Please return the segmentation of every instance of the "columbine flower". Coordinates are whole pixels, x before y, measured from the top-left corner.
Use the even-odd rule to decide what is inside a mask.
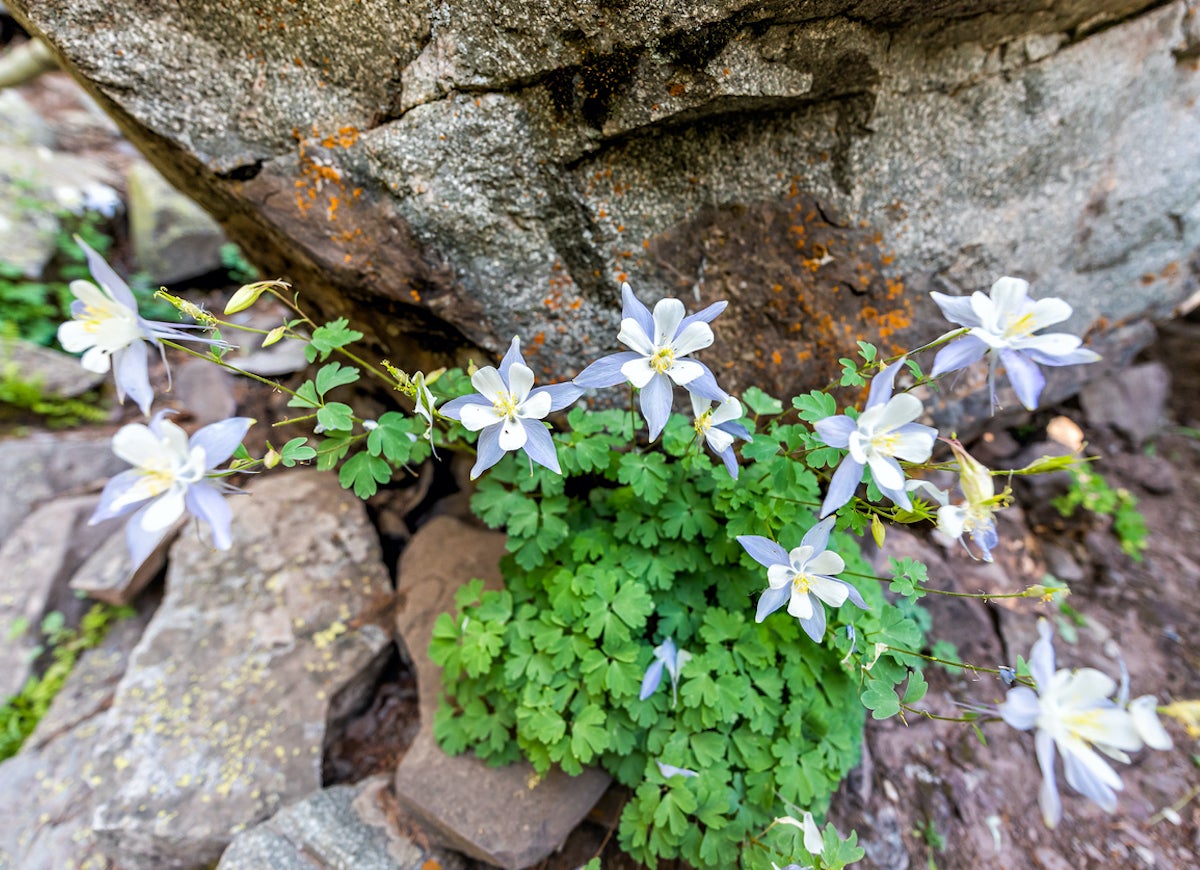
[[[1046,380],[1036,364],[1059,366],[1095,362],[1101,357],[1093,351],[1080,347],[1082,339],[1066,333],[1033,334],[1046,327],[1067,320],[1072,314],[1071,306],[1059,298],[1028,299],[1028,282],[1018,278],[1002,277],[993,284],[989,296],[977,290],[971,297],[954,297],[935,292],[931,295],[949,321],[971,328],[967,334],[940,350],[934,360],[932,377],[961,369],[987,355],[989,359],[989,384],[992,406],[996,407],[995,373],[998,361],[1003,363],[1017,397],[1028,410],[1035,409]]]
[[[169,412],[161,411],[146,425],[134,422],[123,427],[113,436],[112,448],[115,455],[136,467],[112,478],[104,489],[97,507],[89,522],[94,524],[141,507],[126,526],[126,537],[132,563],[135,568],[155,549],[170,528],[186,511],[210,525],[214,547],[227,550],[231,544],[230,525],[231,512],[222,495],[233,489],[213,478],[210,472],[231,457],[254,421],[248,418],[235,417],[200,428],[189,440],[186,431],[165,418]]]
[[[738,422],[742,415],[742,405],[736,398],[728,397],[713,410],[711,400],[692,393],[691,400],[694,416],[694,428],[698,435],[703,437],[710,449],[722,459],[731,477],[736,480],[738,476],[738,466],[733,447],[734,438],[740,438],[749,442],[752,438],[748,430]]]
[[[1129,763],[1129,753],[1147,746],[1157,749],[1171,749],[1171,741],[1157,718],[1155,699],[1147,694],[1125,705],[1125,688],[1113,699],[1118,686],[1109,676],[1095,669],[1056,670],[1050,623],[1043,618],[1038,621],[1039,639],[1032,648],[1029,664],[1037,691],[1021,685],[1011,689],[997,711],[1008,724],[1022,731],[1036,728],[1035,747],[1043,778],[1039,799],[1046,827],[1055,828],[1063,813],[1054,775],[1055,747],[1062,753],[1066,778],[1071,787],[1111,813],[1117,806],[1116,792],[1123,788],[1120,777],[1096,750],[1116,760]]]
[[[557,473],[561,473],[552,438],[542,421],[549,413],[568,407],[583,391],[571,382],[532,389],[535,374],[524,362],[519,347],[519,339],[515,336],[498,369],[490,366],[479,369],[471,376],[471,383],[479,392],[449,401],[442,408],[442,415],[461,421],[468,430],[480,432],[477,445],[477,460],[470,475],[473,480],[501,459],[505,452],[524,449],[530,460]]]
[[[188,326],[145,320],[138,315],[136,300],[128,286],[95,251],[77,238],[77,242],[86,254],[90,270],[98,285],[82,280],[71,281],[69,288],[76,298],[71,307],[73,319],[60,325],[57,339],[68,352],[83,352],[81,363],[89,372],[104,373],[113,368],[118,398],[123,404],[126,394],[132,399],[147,416],[153,399],[147,368],[147,344],[153,344],[163,354],[159,339],[188,340],[217,344],[216,340],[197,337],[187,332]]]
[[[798,619],[804,631],[817,643],[822,640],[827,625],[823,603],[838,608],[848,600],[857,607],[868,609],[859,592],[850,584],[831,577],[845,569],[844,560],[837,554],[825,548],[835,520],[831,517],[813,526],[805,535],[799,546],[788,552],[775,542],[762,536],[738,536],[737,540],[751,557],[768,569],[768,587],[759,599],[755,621],[760,622],[787,602],[788,613]]]
[[[819,438],[830,447],[849,448],[849,453],[842,461],[832,478],[819,515],[824,518],[849,501],[862,478],[864,467],[870,467],[874,481],[881,492],[905,510],[911,510],[911,502],[905,490],[904,473],[897,460],[924,462],[930,457],[937,432],[933,428],[913,422],[923,413],[920,400],[908,393],[892,396],[895,375],[904,362],[902,358],[873,377],[866,407],[856,421],[845,415],[831,416],[816,422],[814,427]]]
[[[793,826],[803,831],[803,844],[805,849],[815,859],[819,859],[823,855],[824,844],[821,832],[811,812],[804,812],[802,821],[790,816],[779,817],[774,820],[776,824],[783,824]],[[799,865],[791,864],[787,866],[799,868]]]
[[[651,442],[660,434],[671,412],[673,385],[684,386],[691,394],[722,403],[728,396],[717,384],[711,371],[704,364],[684,357],[713,344],[714,337],[709,323],[725,309],[727,302],[718,302],[686,318],[683,302],[673,298],[662,299],[655,306],[653,314],[635,297],[629,284],[622,284],[623,314],[618,340],[632,349],[607,356],[593,362],[574,379],[574,383],[583,388],[598,388],[611,386],[627,381],[640,390],[640,407],[649,428]]]
[[[659,645],[654,648],[654,660],[645,672],[638,700],[645,700],[657,690],[661,682],[664,668],[670,676],[672,689],[672,708],[677,704],[677,690],[680,670],[692,657],[687,651],[678,649],[671,638],[667,638]]]
[[[412,379],[414,390],[415,413],[427,421],[427,427],[425,436],[429,441],[432,453],[437,457],[433,434],[434,422],[434,408],[437,401],[426,384],[423,372],[418,372]]]
[[[994,514],[1008,505],[1009,490],[997,497],[991,472],[967,452],[957,439],[942,439],[950,446],[955,455],[960,472],[959,485],[966,500],[957,506],[949,503],[949,492],[942,490],[923,480],[911,480],[905,485],[908,492],[923,490],[941,505],[937,512],[937,529],[949,537],[960,541],[971,556],[975,557],[966,543],[965,536],[969,535],[981,552],[980,559],[987,562],[993,561],[991,553],[998,543]]]

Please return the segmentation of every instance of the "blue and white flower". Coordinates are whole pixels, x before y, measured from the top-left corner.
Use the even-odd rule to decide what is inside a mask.
[[[922,414],[921,400],[907,393],[892,397],[895,376],[904,362],[902,358],[873,377],[866,407],[856,420],[844,415],[830,416],[814,423],[816,434],[827,446],[850,449],[832,477],[820,514],[824,518],[849,502],[862,479],[864,467],[870,467],[874,481],[881,492],[902,508],[910,511],[912,506],[905,488],[905,477],[898,460],[920,463],[929,459],[937,433],[935,429],[915,422]]]
[[[676,706],[678,683],[681,669],[692,657],[686,650],[678,649],[671,638],[667,638],[653,650],[654,659],[645,673],[639,695],[639,700],[646,700],[656,691],[661,683],[664,670],[669,674],[672,688],[672,707]]]
[[[693,426],[699,437],[703,438],[712,452],[722,459],[731,477],[736,480],[738,476],[737,459],[733,448],[734,440],[739,438],[748,442],[753,440],[749,431],[739,421],[743,414],[741,403],[735,397],[729,397],[714,408],[711,400],[701,397],[693,393],[691,399],[694,417]]]
[[[940,505],[937,512],[937,529],[952,539],[959,540],[970,555],[975,556],[965,542],[968,535],[981,552],[979,559],[986,562],[994,561],[991,552],[999,543],[994,514],[1007,506],[1009,496],[1007,490],[998,497],[995,492],[993,477],[989,469],[969,454],[957,439],[943,439],[952,448],[959,470],[959,486],[966,500],[959,504],[950,504],[950,492],[938,488],[923,480],[911,480],[906,485],[906,492],[924,491]]]
[[[471,382],[478,393],[451,400],[443,405],[441,412],[444,416],[459,420],[468,430],[480,432],[477,444],[477,459],[470,476],[474,479],[498,462],[507,451],[524,450],[532,461],[557,473],[561,472],[552,438],[542,420],[550,413],[567,407],[580,397],[582,390],[570,382],[533,389],[534,373],[525,363],[520,351],[519,338],[514,337],[498,369],[491,366],[480,368],[472,375]]]
[[[712,401],[723,402],[728,396],[717,384],[711,371],[703,363],[687,358],[690,354],[708,347],[714,342],[714,336],[709,323],[725,309],[727,303],[719,302],[687,317],[682,301],[674,298],[661,299],[655,306],[653,314],[635,297],[629,283],[622,286],[623,314],[618,340],[632,349],[604,357],[587,366],[573,381],[579,386],[587,389],[607,387],[627,381],[640,391],[639,402],[652,442],[661,433],[671,412],[674,386],[684,386],[690,393]]]
[[[831,517],[811,527],[802,539],[800,545],[789,552],[771,539],[761,536],[738,536],[737,540],[751,557],[768,569],[768,586],[759,599],[755,621],[760,622],[786,603],[789,614],[797,618],[803,630],[816,642],[822,641],[827,624],[824,605],[839,607],[848,601],[859,608],[868,609],[860,593],[850,584],[832,577],[845,569],[844,559],[826,548],[835,519]]]
[[[66,351],[83,354],[81,363],[86,370],[102,374],[113,369],[118,398],[123,403],[127,394],[148,417],[154,396],[148,373],[148,345],[154,345],[162,355],[161,339],[201,341],[212,345],[220,342],[190,334],[187,325],[175,325],[143,319],[138,313],[136,299],[128,286],[95,251],[80,240],[75,239],[86,254],[90,270],[97,283],[80,280],[72,281],[69,286],[76,299],[71,306],[72,319],[60,325],[57,338]]]
[[[931,376],[935,377],[961,369],[987,355],[989,362],[989,388],[993,407],[997,406],[995,375],[998,361],[1003,363],[1018,399],[1029,410],[1035,409],[1046,380],[1037,365],[1060,366],[1095,362],[1101,357],[1093,351],[1081,347],[1082,339],[1066,333],[1035,334],[1048,326],[1067,320],[1072,314],[1072,306],[1058,298],[1032,299],[1028,297],[1029,282],[1014,277],[1002,277],[993,284],[989,296],[977,290],[971,297],[952,297],[935,291],[930,294],[948,320],[969,328],[969,332],[940,350],[935,358]]]
[[[231,513],[223,494],[234,490],[214,477],[213,470],[232,456],[254,421],[248,418],[235,417],[200,428],[190,439],[183,429],[166,418],[168,411],[161,411],[147,424],[133,423],[120,428],[112,439],[113,453],[135,467],[112,478],[104,488],[98,505],[89,522],[93,524],[137,510],[126,526],[126,540],[134,568],[140,565],[158,545],[175,522],[186,512],[206,522],[210,527],[214,547],[227,550],[231,543]]]
[[[1129,754],[1146,746],[1159,750],[1171,749],[1172,742],[1156,716],[1156,700],[1151,696],[1143,696],[1126,705],[1124,686],[1118,694],[1118,684],[1107,675],[1095,669],[1055,670],[1055,657],[1052,644],[1053,630],[1045,618],[1038,620],[1039,640],[1034,644],[1028,664],[1037,689],[1019,685],[1011,689],[997,711],[1007,724],[1020,730],[1036,729],[1035,748],[1043,779],[1039,799],[1045,824],[1052,829],[1061,820],[1062,807],[1056,784],[1055,748],[1062,754],[1067,783],[1111,814],[1117,807],[1117,792],[1123,788],[1122,780],[1099,753],[1128,764]]]

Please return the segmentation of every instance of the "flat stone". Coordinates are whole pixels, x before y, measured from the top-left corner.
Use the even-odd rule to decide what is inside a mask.
[[[93,791],[101,778],[95,763],[96,737],[101,733],[118,681],[154,606],[149,602],[136,617],[115,622],[100,645],[83,654],[42,720],[17,755],[0,764],[0,860],[3,870],[53,870],[70,867],[109,870],[115,865],[99,850],[92,831]]]
[[[23,340],[19,339],[5,342],[0,346],[0,364],[15,364],[17,373],[21,380],[38,385],[44,393],[69,398],[76,397],[96,388],[108,378],[107,374],[91,372],[83,368],[76,357]]]
[[[110,477],[129,467],[112,453],[109,439],[91,436],[35,435],[28,438],[0,441],[0,478],[4,483],[4,497],[0,499],[0,541],[4,540],[37,504],[63,493],[98,488]]]
[[[129,196],[128,209],[131,236],[137,262],[155,284],[172,284],[209,273],[221,267],[220,247],[227,242],[223,232],[212,217],[193,201],[173,187],[149,164],[137,163],[130,167],[127,177]]]
[[[222,856],[216,870],[339,870],[346,867],[355,870],[458,870],[464,863],[459,856],[419,845],[402,832],[397,824],[395,802],[386,777],[376,776],[355,785],[344,785],[327,788],[283,809],[270,819],[238,835]]]
[[[123,528],[117,528],[89,555],[70,580],[71,589],[90,598],[116,605],[130,604],[158,574],[166,563],[167,551],[186,521],[180,521],[163,539],[159,546],[133,571]]]
[[[185,362],[178,366],[174,374],[172,394],[198,425],[205,425],[227,419],[236,413],[237,405],[234,389],[234,379],[232,375],[217,365],[189,357]]]
[[[98,501],[95,496],[81,496],[52,501],[33,512],[0,546],[0,638],[7,639],[0,646],[0,699],[17,692],[33,672],[31,657],[41,642],[39,627],[42,618],[53,609],[63,613],[67,625],[74,625],[86,607],[85,603],[69,594],[67,586],[72,574],[90,551],[112,532],[113,522],[93,527],[86,524]]]
[[[540,778],[527,761],[494,769],[472,754],[447,756],[437,744],[431,731],[441,684],[441,671],[428,660],[427,651],[435,618],[453,607],[454,591],[474,577],[484,580],[487,588],[501,588],[500,559],[505,552],[505,535],[476,528],[450,516],[437,516],[419,530],[404,551],[399,564],[397,630],[417,672],[421,717],[420,732],[398,767],[394,784],[399,802],[441,842],[472,857],[511,870],[535,864],[557,849],[610,785],[611,777],[597,768],[589,768],[574,778],[555,768]]]
[[[102,847],[119,856],[123,870],[166,870],[212,864],[239,832],[320,788],[323,749],[329,733],[365,702],[391,649],[389,628],[379,623],[394,597],[376,538],[362,503],[323,472],[301,471],[263,475],[248,486],[249,497],[231,497],[233,544],[229,551],[214,551],[206,537],[183,533],[171,549],[165,599],[134,652],[99,743],[95,767],[104,778],[96,793],[95,831]]]
[[[1080,401],[1090,424],[1094,426],[1111,426],[1127,436],[1138,447],[1161,429],[1166,419],[1166,405],[1170,390],[1171,379],[1169,370],[1162,363],[1152,362],[1131,367],[1108,378],[1090,383],[1080,395]]]

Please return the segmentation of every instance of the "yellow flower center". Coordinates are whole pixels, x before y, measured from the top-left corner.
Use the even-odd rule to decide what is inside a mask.
[[[1031,312],[1018,317],[1010,318],[1006,324],[1004,332],[1005,337],[1010,338],[1017,338],[1029,335],[1033,330],[1033,324],[1034,318]]]
[[[711,417],[713,411],[709,410],[700,415],[694,422],[694,428],[697,433],[701,435],[706,434],[711,428],[712,424]]]
[[[511,421],[515,421],[517,417],[518,403],[514,395],[510,392],[502,390],[493,405],[494,410],[497,416],[506,418]]]
[[[795,591],[804,594],[810,591],[811,578],[807,574],[798,573],[793,578],[792,583]]]
[[[650,359],[650,365],[657,373],[662,374],[671,368],[675,360],[675,353],[673,349],[668,346],[657,351]]]
[[[150,495],[155,496],[167,491],[173,486],[176,476],[171,469],[144,467],[140,470],[144,479],[143,487]]]
[[[872,435],[869,442],[876,452],[889,456],[893,455],[899,439],[898,435],[890,431],[884,431]]]

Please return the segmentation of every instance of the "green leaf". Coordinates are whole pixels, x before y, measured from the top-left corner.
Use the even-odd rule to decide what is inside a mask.
[[[287,403],[287,407],[316,408],[320,407],[321,402],[318,396],[315,384],[310,380],[303,382],[297,389],[295,395],[291,397]]]
[[[896,693],[890,684],[885,681],[872,678],[868,680],[867,687],[861,697],[863,705],[872,711],[872,718],[877,719],[884,719],[896,715],[900,709],[900,702]]]
[[[901,702],[906,705],[911,705],[917,703],[926,695],[928,688],[928,684],[920,671],[914,670],[910,672],[906,688]]]
[[[327,358],[330,352],[336,349],[350,344],[363,338],[363,333],[349,328],[349,321],[345,318],[340,318],[315,329],[306,352],[310,363],[318,357],[323,361]]]
[[[796,397],[793,400],[793,406],[799,413],[799,417],[806,422],[813,423],[837,413],[837,404],[835,399],[827,393],[816,391]]]
[[[415,444],[413,437],[414,419],[397,412],[386,412],[377,419],[377,426],[368,433],[367,440],[368,449],[372,455],[385,457],[393,465],[403,465],[408,462]]]
[[[349,366],[344,367],[338,362],[332,362],[319,369],[315,382],[316,390],[322,398],[327,392],[335,387],[353,383],[359,380],[360,374],[358,368]]]
[[[360,452],[355,454],[342,465],[338,475],[339,482],[343,488],[352,489],[359,498],[365,499],[375,495],[379,484],[388,482],[391,477],[391,468],[386,462],[365,452]]]
[[[777,415],[783,412],[783,406],[781,401],[769,395],[755,386],[751,386],[740,397],[755,415]]]
[[[338,402],[332,402],[317,410],[317,421],[327,431],[343,430],[348,432],[353,426],[353,412],[351,406]]]
[[[665,459],[660,453],[626,453],[621,456],[618,465],[618,480],[622,483],[629,484],[638,497],[651,504],[657,504],[667,492],[669,475]]]
[[[581,763],[586,764],[606,749],[609,743],[609,733],[604,712],[599,706],[592,704],[584,708],[574,719],[572,725],[571,750],[574,755]]]
[[[288,441],[280,450],[280,461],[286,467],[293,467],[297,462],[308,461],[316,456],[316,450],[307,445],[307,438],[300,436]]]

